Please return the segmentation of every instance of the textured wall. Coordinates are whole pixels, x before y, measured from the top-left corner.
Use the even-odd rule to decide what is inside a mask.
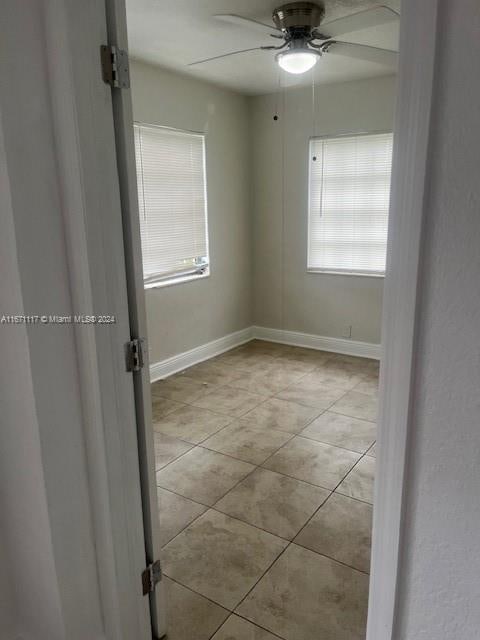
[[[307,273],[308,141],[313,133],[312,100],[311,88],[285,90],[285,97],[270,95],[251,98],[252,120],[252,150],[254,209],[254,320],[257,325],[341,338],[345,325],[352,325],[352,339],[379,344],[382,304],[383,278]],[[392,76],[316,87],[315,135],[365,131],[383,131],[392,129],[396,79]],[[285,245],[282,251],[282,220],[285,215]],[[280,115],[278,122],[272,119],[277,109]]]
[[[480,637],[480,565],[479,542],[480,520],[480,351],[479,344],[480,322],[480,87],[477,74],[474,82],[466,73],[480,61],[480,11],[478,0],[441,0],[436,77],[434,94],[423,257],[423,266],[421,271],[415,394],[410,447],[411,457],[407,478],[407,505],[400,578],[400,607],[396,640],[473,640]]]
[[[250,185],[249,174],[249,130],[247,97],[152,66],[134,62],[131,69],[133,110],[135,120],[143,122],[206,133],[206,162],[211,276],[204,279],[146,291],[147,315],[151,363],[159,361],[251,325],[251,295],[252,285]]]

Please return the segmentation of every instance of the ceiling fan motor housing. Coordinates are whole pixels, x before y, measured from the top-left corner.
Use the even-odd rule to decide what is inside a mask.
[[[301,2],[293,2],[281,6],[275,9],[272,16],[274,22],[277,28],[288,34],[293,38],[298,37],[307,36],[316,28],[320,25],[325,13],[325,8],[323,3]]]

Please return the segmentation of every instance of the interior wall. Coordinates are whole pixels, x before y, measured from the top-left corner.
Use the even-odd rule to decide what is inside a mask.
[[[16,324],[2,324],[0,329],[1,349],[4,365],[0,369],[0,511],[1,541],[10,566],[1,564],[0,605],[8,607],[10,620],[1,620],[1,639],[76,640],[104,638],[90,500],[91,479],[87,475],[82,414],[77,373],[77,351],[73,326],[27,322]],[[70,315],[72,311],[62,203],[60,192],[47,50],[48,40],[45,32],[48,3],[40,2],[0,3],[0,272],[3,276],[0,291],[0,315]],[[3,584],[4,578],[9,580],[7,589]]]
[[[478,604],[480,565],[478,547],[480,524],[480,404],[479,400],[480,376],[479,338],[480,318],[480,185],[479,178],[480,156],[480,84],[467,79],[465,72],[480,60],[480,15],[478,0],[440,1],[436,65],[431,126],[431,140],[420,286],[413,415],[410,427],[410,461],[407,476],[405,522],[399,580],[400,605],[395,640],[424,639],[472,640],[479,637],[480,611]]]
[[[254,255],[254,324],[262,326],[332,337],[343,337],[346,325],[352,325],[352,339],[380,344],[383,278],[307,273],[308,142],[313,133],[312,92],[310,88],[284,90],[284,94],[265,95],[251,98],[252,136]],[[392,130],[395,95],[395,77],[391,76],[315,87],[315,135],[319,136],[339,133]],[[282,251],[282,231],[284,223],[284,246]],[[273,117],[277,111],[279,119],[274,122]]]
[[[150,362],[154,363],[250,326],[252,322],[252,299],[251,219],[249,165],[249,118],[247,97],[157,67],[134,61],[131,65],[131,77],[133,112],[135,121],[206,133],[206,164],[209,243],[211,275],[204,279],[147,290],[146,299]]]

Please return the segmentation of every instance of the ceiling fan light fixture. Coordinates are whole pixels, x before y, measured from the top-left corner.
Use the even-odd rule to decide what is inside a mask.
[[[320,57],[320,52],[307,48],[302,49],[296,48],[277,54],[276,59],[280,67],[288,73],[299,75],[304,73],[313,68]]]

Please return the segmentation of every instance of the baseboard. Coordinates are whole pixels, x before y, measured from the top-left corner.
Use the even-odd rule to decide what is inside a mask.
[[[245,343],[255,338],[267,341],[275,342],[343,354],[380,360],[381,345],[353,340],[323,336],[256,326],[252,326],[228,335],[172,357],[150,365],[150,377],[152,382],[169,376]]]
[[[363,342],[354,340],[309,334],[299,332],[275,329],[266,327],[254,326],[252,330],[253,337],[258,339],[314,349],[379,360],[381,353],[381,344]]]
[[[253,337],[252,327],[251,327],[229,334],[223,337],[156,363],[150,364],[150,377],[152,382],[164,378],[217,355],[250,341]]]

